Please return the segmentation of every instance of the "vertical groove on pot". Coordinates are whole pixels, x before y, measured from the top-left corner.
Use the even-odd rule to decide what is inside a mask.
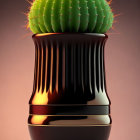
[[[46,53],[47,60],[46,58],[47,63],[46,72],[47,76],[46,81],[46,92],[48,92],[50,84],[50,74],[51,68],[50,70],[51,66],[51,46],[49,40],[45,46],[47,49],[47,55]]]
[[[102,44],[100,56],[100,60],[101,74],[101,89],[103,93],[104,91],[104,83],[105,79],[104,74],[104,48],[105,42],[102,42]]]

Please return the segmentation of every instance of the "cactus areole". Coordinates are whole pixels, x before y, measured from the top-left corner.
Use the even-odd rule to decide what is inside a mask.
[[[29,26],[31,30],[34,34],[49,33],[56,33],[71,32],[98,33],[106,33],[112,26],[114,18],[112,11],[107,1],[105,0],[35,0],[32,4],[31,8],[28,15],[29,25]]]

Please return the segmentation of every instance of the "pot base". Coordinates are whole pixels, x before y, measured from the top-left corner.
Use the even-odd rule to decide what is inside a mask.
[[[29,125],[29,130],[31,137],[32,140],[108,140],[111,128],[111,125],[99,126],[39,126]]]

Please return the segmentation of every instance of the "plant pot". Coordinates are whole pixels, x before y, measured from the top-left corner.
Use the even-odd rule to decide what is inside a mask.
[[[104,55],[104,51],[105,43],[107,39],[107,35],[102,34],[84,33],[57,33],[51,34],[33,35],[33,39],[35,44],[35,64],[34,81],[33,92],[31,98],[29,102],[30,106],[30,113],[28,121],[30,133],[32,140],[72,140],[70,139],[79,140],[108,140],[109,135],[111,127],[110,106],[110,102],[107,94],[106,87],[105,76]]]

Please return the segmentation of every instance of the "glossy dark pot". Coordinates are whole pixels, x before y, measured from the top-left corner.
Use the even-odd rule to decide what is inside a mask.
[[[104,55],[104,51],[105,43],[107,39],[107,35],[101,34],[79,33],[60,33],[56,34],[50,34],[34,35],[33,38],[35,45],[35,71],[33,92],[29,103],[30,105],[30,113],[28,121],[29,127],[30,132],[32,140],[57,140],[62,139],[69,140],[73,139],[77,140],[108,140],[109,135],[111,127],[110,106],[110,102],[107,94],[106,87],[105,76]]]

